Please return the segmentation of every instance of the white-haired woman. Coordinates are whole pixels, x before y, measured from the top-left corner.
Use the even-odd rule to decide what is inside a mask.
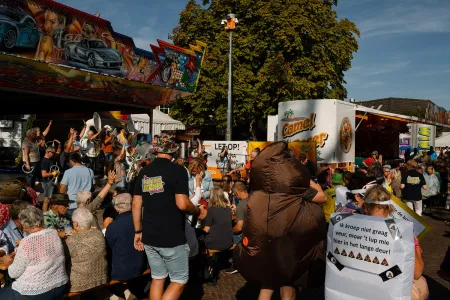
[[[102,233],[98,230],[91,227],[92,222],[94,222],[94,217],[90,211],[86,208],[78,208],[73,212],[72,219],[75,234],[68,237],[66,241],[70,255],[70,274],[70,292],[82,292],[100,285],[107,283],[108,277],[108,267],[106,257],[106,247],[105,240]]]
[[[90,211],[94,216],[94,220],[92,226],[94,226],[101,231],[103,228],[103,210],[99,210],[104,200],[115,181],[116,173],[113,171],[109,171],[108,175],[108,179],[106,184],[101,191],[100,191],[95,199],[92,199],[92,194],[90,191],[82,190],[77,193],[77,207],[80,208],[84,207]]]
[[[110,254],[111,259],[110,263],[111,267],[111,280],[127,280],[129,291],[139,299],[147,298],[149,293],[145,294],[144,289],[149,279],[145,277],[139,277],[147,268],[147,258],[145,252],[136,250],[134,246],[134,238],[135,232],[133,222],[131,209],[132,197],[129,193],[122,193],[113,198],[113,204],[115,209],[119,214],[113,222],[108,227],[105,235]],[[125,297],[116,291],[112,292],[118,296]]]
[[[44,300],[58,300],[63,296],[67,283],[69,279],[66,273],[65,266],[65,260],[63,246],[56,230],[43,228],[44,219],[42,211],[32,206],[28,206],[20,212],[19,218],[24,230],[29,235],[22,239],[17,249],[14,261],[8,270],[10,277],[15,279],[11,288],[0,289],[0,299],[5,300],[19,300],[23,299]]]

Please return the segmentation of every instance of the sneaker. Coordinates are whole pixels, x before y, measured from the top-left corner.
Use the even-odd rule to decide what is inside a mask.
[[[231,267],[225,270],[226,273],[231,275],[232,274],[238,273],[238,269],[237,271],[234,267]]]

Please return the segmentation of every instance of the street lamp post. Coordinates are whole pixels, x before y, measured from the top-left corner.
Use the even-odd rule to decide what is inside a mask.
[[[229,63],[228,86],[228,97],[227,118],[226,141],[231,141],[232,137],[232,33],[236,28],[237,23],[238,25],[238,20],[234,14],[228,14],[226,20],[222,20],[221,24],[226,24],[225,27],[226,30],[229,31]]]

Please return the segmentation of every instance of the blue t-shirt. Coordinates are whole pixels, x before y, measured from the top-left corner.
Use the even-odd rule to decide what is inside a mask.
[[[67,193],[70,200],[76,201],[77,197],[77,193],[82,190],[90,191],[94,180],[94,175],[92,170],[84,166],[80,165],[79,166],[75,166],[66,171],[65,172],[61,184],[64,184],[68,186],[68,190]],[[76,202],[70,204],[69,209],[76,209],[77,205]]]

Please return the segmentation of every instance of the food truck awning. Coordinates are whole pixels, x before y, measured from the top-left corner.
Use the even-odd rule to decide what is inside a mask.
[[[426,124],[444,127],[446,128],[450,128],[450,125],[434,122],[428,120],[410,116],[396,114],[380,110],[359,105],[356,105],[356,112],[357,110],[356,116],[360,118],[364,118],[364,114],[366,113],[399,121],[410,123]],[[363,113],[362,115],[357,113],[359,112],[358,111]]]

